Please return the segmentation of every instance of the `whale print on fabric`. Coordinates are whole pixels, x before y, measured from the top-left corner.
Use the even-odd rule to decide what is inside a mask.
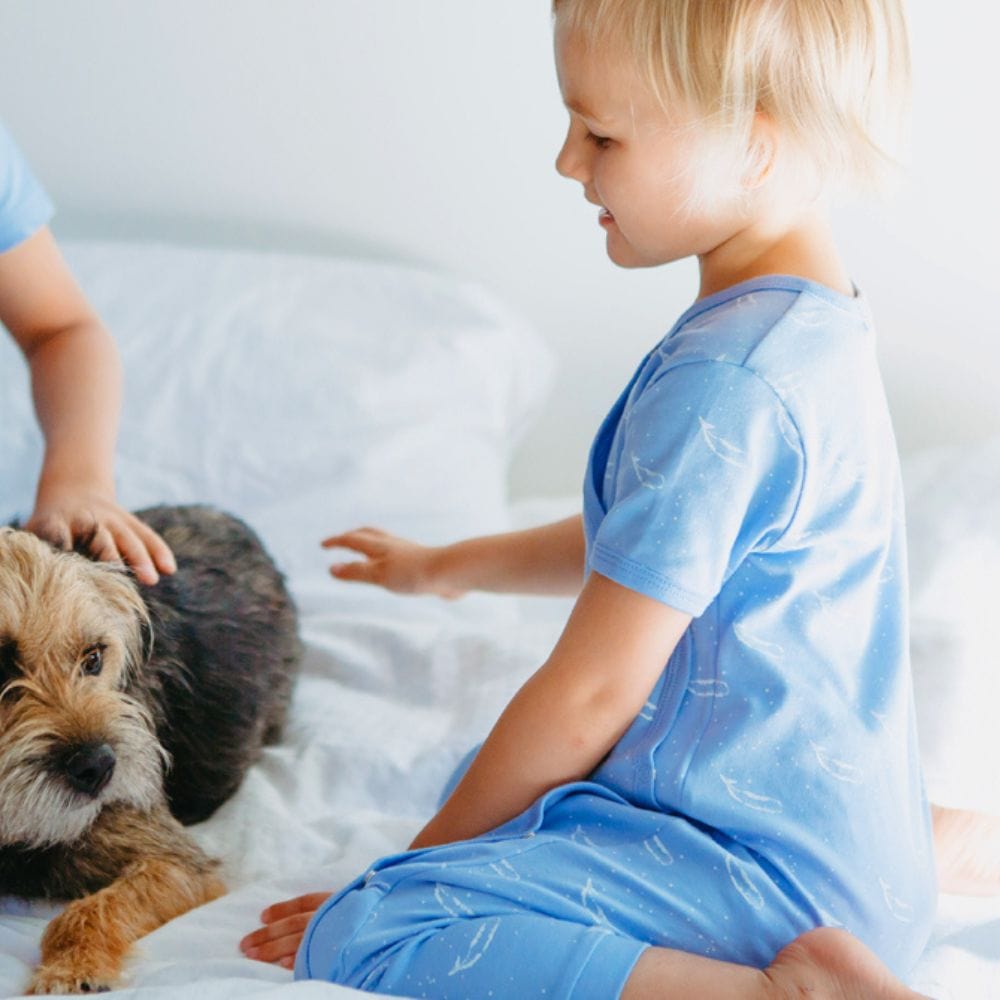
[[[915,919],[912,905],[902,900],[893,893],[891,885],[880,877],[878,881],[887,907],[894,918],[902,923],[910,923]]]
[[[818,763],[825,772],[839,781],[851,784],[860,784],[863,780],[863,772],[858,766],[832,756],[824,747],[810,741],[810,745]]]
[[[484,922],[477,930],[470,943],[466,955],[456,959],[454,965],[447,975],[452,976],[470,969],[478,963],[491,946],[501,922],[500,918],[494,918]]]
[[[604,910],[601,906],[596,897],[596,891],[594,888],[592,879],[588,878],[581,891],[581,901],[583,905],[595,918],[599,924],[611,928],[611,924]]]
[[[762,910],[765,905],[765,901],[761,893],[743,866],[731,855],[727,854],[725,860],[727,870],[733,886],[746,902],[755,910]]]
[[[502,859],[498,862],[490,863],[490,867],[501,877],[511,881],[521,881],[521,875],[512,864],[506,859]]]
[[[756,811],[766,813],[779,813],[783,811],[783,803],[778,799],[742,788],[735,780],[719,773],[719,775],[730,797],[741,805]]]
[[[666,480],[664,476],[656,471],[646,467],[641,464],[637,455],[632,454],[631,459],[632,465],[638,480],[643,487],[652,490],[662,490],[666,484]]]
[[[458,898],[448,886],[437,883],[434,890],[435,898],[441,907],[452,917],[470,916],[475,913],[468,905]]]
[[[725,697],[729,694],[730,690],[729,684],[726,681],[718,679],[706,679],[702,680],[694,680],[690,681],[687,687],[688,693],[697,697],[714,697],[718,698]]]
[[[674,864],[674,858],[672,854],[657,834],[644,840],[644,848],[657,863],[666,866]]]
[[[715,426],[700,416],[698,417],[702,438],[712,452],[727,463],[740,468],[745,468],[746,463],[744,451],[724,438],[716,432]]]
[[[745,626],[736,622],[733,626],[733,632],[741,644],[772,659],[781,659],[784,655],[784,648],[779,644],[760,638]]]

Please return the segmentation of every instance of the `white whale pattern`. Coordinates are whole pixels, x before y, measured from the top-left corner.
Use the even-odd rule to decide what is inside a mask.
[[[796,451],[800,448],[798,431],[784,407],[785,406],[777,405],[777,420],[779,429],[782,436],[791,449]]]
[[[728,695],[730,691],[730,687],[726,681],[719,679],[707,679],[697,680],[689,681],[687,688],[688,693],[698,697],[724,697]]]
[[[644,840],[644,846],[646,850],[656,862],[664,866],[668,866],[674,864],[674,858],[672,854],[659,837],[658,834]]]
[[[578,825],[571,836],[571,840],[577,843],[583,843],[591,847],[597,847],[597,845],[584,831],[581,825]]]
[[[473,915],[474,911],[454,894],[450,888],[438,882],[435,886],[434,893],[435,898],[441,907],[452,916],[456,917]]]
[[[729,464],[741,468],[745,467],[745,462],[742,458],[744,451],[719,435],[715,430],[715,426],[699,416],[699,422],[702,436],[709,449],[718,457]]]
[[[733,631],[740,643],[749,648],[773,658],[781,658],[784,654],[784,648],[779,644],[763,639],[756,635],[744,625],[737,623],[733,625]]]
[[[862,769],[858,766],[832,756],[826,748],[810,740],[810,745],[821,768],[837,780],[848,784],[861,784],[864,778]]]
[[[641,464],[637,455],[632,454],[631,459],[632,465],[638,480],[643,487],[652,490],[662,490],[666,484],[666,480],[664,476],[652,469],[646,467]]]
[[[653,701],[647,701],[638,716],[647,721],[652,721],[654,717],[654,713],[657,706]]]
[[[815,308],[811,309],[798,309],[791,314],[792,320],[800,327],[806,329],[820,329],[829,325],[830,321],[830,316],[829,312],[820,308]]]
[[[740,787],[737,781],[720,773],[719,777],[725,785],[727,792],[733,800],[750,809],[764,813],[775,814],[783,811],[783,802],[773,797],[750,791]]]
[[[744,868],[735,858],[727,854],[725,860],[727,869],[732,883],[736,890],[749,905],[756,910],[762,910],[765,905],[765,901],[761,893]]]
[[[581,901],[583,905],[597,920],[601,924],[610,928],[611,925],[603,909],[597,901],[592,879],[589,877],[581,892]]]
[[[903,923],[909,923],[913,921],[913,906],[893,894],[891,885],[880,876],[879,883],[887,907],[894,918]]]
[[[465,957],[455,959],[455,964],[447,975],[452,976],[471,968],[480,960],[491,945],[501,922],[500,918],[496,917],[486,921],[479,927],[468,948]]]
[[[498,862],[491,863],[490,866],[500,877],[512,881],[520,881],[521,877],[519,873],[513,865],[506,859],[502,859]]]
[[[883,712],[879,712],[872,709],[868,712],[878,723],[883,730],[888,730],[888,714]]]

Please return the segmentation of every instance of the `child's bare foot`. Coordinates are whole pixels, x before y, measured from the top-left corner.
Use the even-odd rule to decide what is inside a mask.
[[[763,974],[770,985],[768,996],[772,1000],[796,1000],[807,996],[812,1000],[917,1000],[922,996],[910,990],[891,974],[887,967],[863,944],[845,931],[829,928],[820,928],[804,934],[781,950]]]
[[[938,883],[940,892],[975,895],[1000,895],[1000,817],[968,810],[953,809],[933,805],[932,810],[935,853],[938,872]]]

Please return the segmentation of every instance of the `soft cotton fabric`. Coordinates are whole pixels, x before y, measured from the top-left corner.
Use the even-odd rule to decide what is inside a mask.
[[[908,658],[903,504],[891,425],[876,363],[873,331],[864,302],[801,279],[778,277],[749,281],[697,303],[643,362],[597,434],[585,479],[584,510],[588,569],[695,616],[639,716],[589,781],[555,789],[509,824],[478,839],[385,859],[318,911],[299,952],[296,975],[415,996],[615,997],[643,948],[652,943],[762,967],[794,936],[819,925],[845,927],[872,947],[898,974],[907,975],[929,937],[935,898],[929,820],[917,758]]]
[[[25,157],[4,125],[0,121],[0,253],[12,248],[25,240],[49,221],[54,211],[53,205],[47,194],[31,170]]]

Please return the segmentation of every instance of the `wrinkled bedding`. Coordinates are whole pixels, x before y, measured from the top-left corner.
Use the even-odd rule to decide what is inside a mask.
[[[487,731],[506,701],[549,651],[569,610],[565,600],[475,596],[453,603],[392,595],[328,578],[320,536],[369,522],[429,542],[564,516],[574,500],[507,505],[504,487],[510,450],[545,398],[550,360],[542,344],[480,289],[426,271],[385,265],[138,245],[82,244],[67,248],[81,283],[118,338],[127,369],[118,494],[127,505],[208,500],[241,515],[257,528],[287,574],[300,610],[306,653],[284,742],[266,750],[236,796],[191,833],[222,862],[232,893],[161,928],[139,943],[118,996],[150,1000],[180,997],[280,1000],[357,995],[355,991],[323,984],[291,984],[291,973],[242,958],[236,946],[264,905],[300,892],[340,887],[380,855],[402,849],[431,813],[452,767]],[[1000,482],[962,473],[970,469],[1000,469],[1000,447],[992,443],[974,462],[936,455],[912,466],[914,546],[915,602],[914,662],[932,794],[953,804],[987,807],[996,802],[997,737],[983,713],[982,677],[994,677],[976,629],[987,625],[966,600],[947,601],[957,579],[974,581],[979,601],[1000,595],[998,544]],[[935,933],[911,985],[940,1000],[1000,997],[1000,900],[942,897]],[[5,338],[0,338],[0,444],[6,467],[0,487],[0,519],[27,512],[39,453],[22,366]],[[17,996],[25,988],[52,905],[0,897],[0,997]],[[962,495],[941,488],[943,468]],[[948,738],[964,722],[965,747]]]

